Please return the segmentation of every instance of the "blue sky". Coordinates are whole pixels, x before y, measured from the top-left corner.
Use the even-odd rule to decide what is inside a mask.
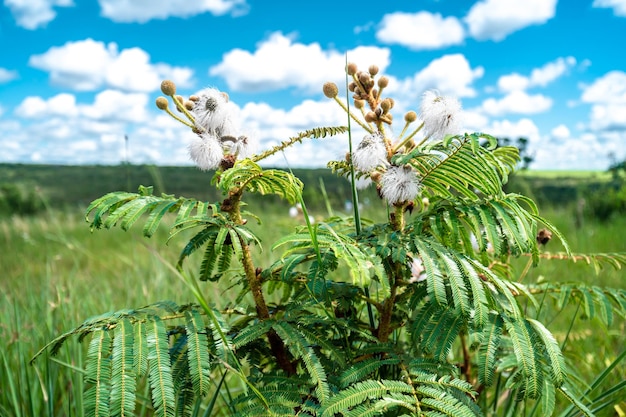
[[[130,162],[166,165],[190,165],[186,147],[194,135],[154,107],[161,79],[174,79],[182,96],[210,86],[229,92],[246,134],[257,139],[261,150],[313,126],[346,124],[339,106],[322,96],[321,85],[329,79],[343,84],[344,55],[364,68],[374,63],[392,80],[386,93],[395,99],[396,121],[408,110],[418,109],[421,95],[430,88],[459,98],[463,105],[464,130],[485,132],[500,137],[528,137],[537,169],[607,169],[611,153],[620,160],[626,157],[626,0],[449,0],[344,2],[320,0],[313,2],[242,0],[2,0],[0,16],[0,162],[84,164],[118,164],[125,157],[124,136],[128,134]],[[307,142],[271,160],[267,164],[300,167],[323,167],[329,159],[340,159],[347,149],[346,137]]]

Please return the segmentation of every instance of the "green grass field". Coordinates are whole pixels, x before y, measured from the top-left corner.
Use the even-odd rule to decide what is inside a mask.
[[[185,284],[176,278],[169,265],[175,263],[184,239],[173,239],[166,247],[167,234],[163,229],[150,239],[142,238],[140,228],[126,232],[118,229],[90,232],[82,211],[75,209],[50,210],[34,217],[0,217],[0,290],[0,336],[3,342],[0,352],[0,416],[82,416],[81,395],[83,385],[81,371],[86,348],[75,340],[65,345],[55,358],[40,357],[31,367],[28,360],[43,346],[55,336],[74,327],[90,316],[130,307],[140,307],[159,300],[170,300],[180,303],[195,301]],[[579,373],[582,380],[589,382],[610,363],[625,345],[626,321],[619,316],[608,330],[598,320],[586,320],[583,313],[573,306],[557,316],[549,307],[542,311],[541,318],[562,342],[576,312],[574,326],[565,348],[568,364]],[[621,231],[626,229],[626,218],[619,218],[609,224],[600,224],[589,220],[577,229],[572,208],[563,207],[543,212],[566,236],[574,252],[626,252],[626,238]],[[562,281],[578,281],[606,287],[626,288],[623,270],[604,269],[599,275],[582,262],[563,261],[543,261],[538,268],[531,269],[524,282],[547,280]],[[264,225],[253,226],[267,246],[297,225],[298,221],[287,217],[287,203],[274,203],[263,208]],[[223,306],[234,299],[238,291],[223,281],[219,287],[210,283],[202,284],[206,297],[218,306]],[[608,387],[626,379],[626,366],[622,363],[607,381]],[[275,255],[268,250],[254,253],[260,265],[268,265]],[[144,395],[138,415],[150,415],[149,398]],[[369,215],[375,217],[385,214],[381,206],[368,208]],[[551,241],[546,249],[556,252],[562,250],[557,241]],[[326,215],[325,208],[315,208],[313,214],[320,218]],[[523,258],[516,261],[516,266],[520,272],[528,259]]]

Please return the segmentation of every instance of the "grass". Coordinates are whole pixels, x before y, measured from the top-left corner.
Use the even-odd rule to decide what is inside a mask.
[[[81,394],[83,386],[81,371],[86,347],[73,340],[66,344],[57,357],[41,358],[32,366],[28,362],[37,351],[55,336],[76,326],[89,316],[130,307],[139,307],[160,300],[172,300],[178,303],[193,301],[191,295],[183,283],[176,278],[166,264],[175,263],[184,239],[175,239],[165,246],[167,234],[163,227],[150,239],[143,238],[139,227],[127,232],[116,229],[91,233],[80,212],[75,210],[61,211],[50,210],[40,216],[29,218],[15,217],[0,219],[0,270],[3,274],[0,283],[0,336],[4,342],[0,352],[0,415],[5,417],[38,416],[82,416]],[[565,347],[570,366],[580,374],[582,380],[589,382],[611,362],[624,347],[625,319],[618,318],[610,329],[604,329],[597,320],[587,320],[572,306],[561,315],[546,307],[541,316],[562,343],[574,316],[574,328]],[[543,213],[564,232],[574,252],[626,252],[626,238],[617,231],[626,229],[626,219],[621,218],[610,224],[599,224],[589,221],[577,230],[570,209],[554,210]],[[622,271],[607,270],[598,276],[587,266],[566,261],[551,261],[530,270],[525,282],[544,280],[577,281],[609,287],[625,288]],[[264,226],[251,225],[268,246],[299,222],[286,216],[287,205],[264,209]],[[207,298],[219,306],[236,296],[236,288],[217,287],[209,283],[203,286]],[[626,369],[622,365],[605,383],[610,386],[626,379]],[[274,255],[268,250],[255,253],[257,263],[267,266]],[[144,397],[137,415],[150,415],[149,399]],[[552,251],[560,251],[558,243],[553,241],[547,247]],[[519,259],[516,265],[521,271],[527,259]],[[327,215],[320,209],[319,216]]]

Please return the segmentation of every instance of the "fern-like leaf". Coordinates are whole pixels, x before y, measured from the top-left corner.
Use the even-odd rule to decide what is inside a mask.
[[[197,311],[185,310],[187,342],[187,356],[192,385],[196,395],[200,397],[207,394],[210,386],[210,373],[209,350],[208,339],[204,322]]]
[[[112,416],[128,417],[132,417],[134,413],[135,403],[136,379],[134,364],[134,330],[131,323],[128,319],[122,319],[117,325],[114,331],[114,335],[112,357],[112,371],[110,401],[110,411]]]
[[[146,324],[147,330],[148,361],[149,373],[149,380],[151,388],[152,401],[155,409],[155,416],[172,417],[175,415],[175,401],[176,403],[169,353],[168,354],[169,343],[165,326],[162,320],[157,317],[154,317]]]
[[[360,382],[340,391],[329,399],[320,411],[320,417],[331,417],[339,413],[346,413],[349,409],[361,404],[370,399],[382,398],[386,393],[398,393],[409,394],[413,393],[413,387],[405,383],[397,381],[389,381],[385,380],[379,381],[368,380]]]
[[[86,390],[84,397],[84,401],[85,415],[89,417],[107,417],[110,415],[111,371],[111,355],[112,341],[108,330],[98,330],[93,332],[87,356],[86,372],[84,378],[85,384],[91,387]]]
[[[296,359],[302,360],[312,380],[316,386],[315,392],[319,401],[323,404],[328,400],[330,393],[326,373],[317,355],[301,334],[299,334],[297,329],[287,322],[282,321],[274,323],[272,327],[284,342],[287,348]]]

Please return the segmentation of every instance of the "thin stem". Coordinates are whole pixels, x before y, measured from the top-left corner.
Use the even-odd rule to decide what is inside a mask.
[[[184,105],[184,103],[179,102],[176,96],[177,95],[173,95],[171,96],[170,96],[174,102],[178,110],[182,112],[189,120],[189,121],[195,125],[195,118],[189,112]]]
[[[462,370],[466,381],[472,383],[471,372],[471,368],[470,353],[467,345],[466,338],[466,334],[461,334],[460,337],[462,349],[463,357],[463,365]]]
[[[342,108],[352,119],[369,133],[373,133],[374,131],[371,126],[368,125],[364,123],[355,116],[337,96],[335,96],[334,99]]]
[[[164,110],[173,118],[183,124],[193,129],[193,128],[197,128],[196,127],[185,120],[181,118],[172,112],[169,108],[170,107],[166,107]]]
[[[410,135],[405,138],[400,142],[394,146],[394,153],[407,144],[423,127],[424,126],[424,122],[422,122]],[[400,138],[404,134],[410,123],[408,122],[407,122],[401,134],[400,133]],[[418,144],[420,145],[425,141],[423,140]]]

